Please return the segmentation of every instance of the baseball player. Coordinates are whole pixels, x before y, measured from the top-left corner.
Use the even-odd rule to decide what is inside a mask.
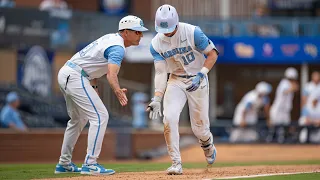
[[[294,94],[294,92],[298,91],[299,87],[297,80],[298,78],[298,73],[296,69],[291,67],[290,67],[285,70],[284,76],[285,78],[280,81],[280,83],[277,88],[276,92],[275,99],[270,109],[270,124],[269,122],[270,128],[269,135],[267,138],[268,142],[272,141],[274,134],[275,131],[277,131],[277,135],[279,143],[284,141],[284,132],[283,127],[274,129],[275,126],[286,126],[290,124],[291,122],[291,112]]]
[[[164,134],[167,145],[167,149],[172,161],[172,166],[167,169],[167,174],[182,174],[182,169],[181,158],[179,148],[179,137],[178,126],[180,114],[186,102],[188,102],[190,113],[191,127],[196,137],[198,138],[205,155],[208,164],[213,164],[216,157],[216,149],[213,143],[213,138],[209,128],[210,128],[208,111],[209,107],[209,87],[207,74],[216,62],[218,54],[218,51],[214,45],[202,31],[199,27],[180,22],[176,10],[173,6],[165,4],[158,8],[155,18],[155,28],[158,33],[152,40],[150,47],[150,51],[154,58],[155,72],[155,90],[154,97],[148,108],[150,112],[149,117],[155,120],[158,116],[162,116],[161,109],[161,102],[163,98],[164,113]],[[167,83],[167,72],[171,75]]]
[[[114,170],[105,168],[97,163],[109,117],[107,110],[99,96],[96,79],[106,74],[108,80],[110,85],[122,106],[126,105],[128,100],[125,93],[127,89],[121,89],[119,85],[117,76],[119,71],[122,60],[125,54],[125,48],[134,45],[139,45],[140,40],[143,35],[142,32],[147,30],[144,26],[142,20],[138,17],[129,15],[121,19],[119,23],[119,32],[114,34],[107,34],[94,41],[76,54],[60,69],[58,76],[58,82],[61,90],[65,97],[68,113],[70,117],[65,133],[59,162],[56,167],[55,173],[76,172],[81,172],[81,174],[99,174],[106,175],[115,174]],[[87,152],[84,163],[81,169],[71,162],[72,152],[78,138],[82,130],[89,120],[90,125],[88,135],[88,141]]]
[[[300,135],[300,142],[305,142],[307,138],[303,138],[302,135],[304,131],[308,134],[309,132],[309,139],[310,141],[315,143],[319,143],[320,139],[320,128],[319,130],[320,124],[320,102],[319,104],[320,98],[320,86],[317,86],[311,93],[308,97],[307,102],[303,109],[302,114],[302,115],[299,120],[299,125],[304,126],[309,126],[302,129]],[[308,128],[310,127],[317,127],[315,128]]]
[[[311,81],[308,83],[306,85],[303,91],[302,101],[301,106],[302,104],[302,108],[303,108],[307,101],[308,97],[312,92],[313,91],[318,87],[320,87],[320,73],[318,71],[314,71],[311,75]]]
[[[264,107],[265,115],[268,121],[269,116],[269,112],[270,102],[268,95],[272,92],[272,86],[265,82],[259,82],[256,86],[254,90],[249,91],[241,100],[237,106],[234,113],[233,124],[237,127],[233,129],[230,138],[230,142],[240,142],[238,141],[245,142],[254,141],[258,139],[257,133],[254,129],[250,129],[250,126],[256,125],[258,120],[258,113],[260,108]]]

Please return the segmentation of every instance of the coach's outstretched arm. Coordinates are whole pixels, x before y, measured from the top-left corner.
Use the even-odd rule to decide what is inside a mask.
[[[127,89],[123,88],[120,88],[119,82],[117,77],[119,72],[121,63],[124,57],[125,51],[123,47],[119,46],[112,46],[105,50],[104,55],[105,58],[108,59],[108,66],[107,79],[110,85],[117,97],[121,105],[123,106],[127,105],[128,100],[125,93],[127,92]]]
[[[118,75],[120,68],[120,67],[114,64],[109,64],[108,67],[107,79],[108,79],[110,85],[117,97],[121,105],[123,106],[127,105],[128,100],[125,93],[127,92],[127,89],[123,88],[120,88],[120,87],[117,75]]]

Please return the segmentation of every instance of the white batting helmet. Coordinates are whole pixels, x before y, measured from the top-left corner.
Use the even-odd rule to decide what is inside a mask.
[[[148,29],[144,27],[144,23],[143,23],[142,19],[141,19],[138,17],[131,15],[130,15],[123,17],[119,22],[119,30],[118,28],[119,32],[121,30],[127,29],[137,31],[148,31]]]
[[[289,79],[296,79],[294,80],[298,79],[298,73],[296,69],[292,67],[290,67],[286,69],[285,73],[285,77]]]
[[[173,6],[166,4],[159,7],[156,12],[155,21],[155,30],[159,33],[172,33],[175,29],[179,22],[179,19],[178,14],[176,10]]]
[[[263,81],[261,82],[260,82],[256,85],[255,90],[260,94],[266,95],[270,94],[272,90],[272,86],[269,84]]]

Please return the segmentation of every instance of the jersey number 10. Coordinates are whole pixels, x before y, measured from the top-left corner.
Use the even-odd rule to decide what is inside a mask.
[[[195,57],[193,52],[189,52],[191,53],[186,54],[188,55],[182,56],[183,62],[184,60],[184,65],[188,65],[189,64],[195,60]]]

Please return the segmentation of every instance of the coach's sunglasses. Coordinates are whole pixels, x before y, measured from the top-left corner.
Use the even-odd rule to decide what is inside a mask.
[[[135,32],[136,35],[140,35],[144,34],[140,31],[138,31],[127,29],[128,30],[134,32]]]

